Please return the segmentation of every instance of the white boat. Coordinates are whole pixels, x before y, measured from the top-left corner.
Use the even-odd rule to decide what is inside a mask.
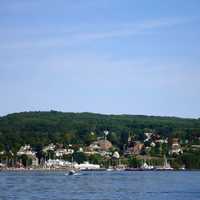
[[[186,170],[185,166],[181,166],[183,167],[179,168],[179,170]]]
[[[145,161],[141,167],[142,170],[154,170],[154,166],[150,165],[148,165]]]
[[[114,171],[114,169],[109,167],[109,168],[106,169],[106,171]]]
[[[76,175],[78,171],[77,170],[79,169],[75,169],[75,165],[76,166],[74,163],[73,158],[72,156],[71,164],[71,168],[68,173],[68,175]]]
[[[123,168],[117,168],[114,170],[119,171],[125,171],[125,169]]]
[[[68,173],[68,175],[75,175],[76,173],[76,171],[74,170],[70,170]]]

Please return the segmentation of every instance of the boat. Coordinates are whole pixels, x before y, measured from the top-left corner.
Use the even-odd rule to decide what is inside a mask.
[[[70,170],[68,173],[68,175],[75,175],[76,173],[76,171],[74,170]]]
[[[115,171],[113,170],[115,169],[110,167],[105,170],[110,172],[111,171]]]
[[[150,169],[150,171],[155,169],[154,166],[150,165],[147,164],[146,161],[142,164],[141,169],[143,171],[149,171]]]
[[[76,172],[74,162],[73,159],[73,158],[72,156],[71,163],[71,168],[68,173],[68,175],[76,175],[77,174],[77,170]]]
[[[116,171],[125,171],[125,168],[115,168]]]
[[[181,166],[183,167],[180,168],[178,169],[183,171],[186,170],[185,166]]]
[[[169,171],[174,170],[171,166],[167,161],[167,159],[165,155],[164,157],[164,165],[161,167],[157,167],[156,170],[161,171]]]

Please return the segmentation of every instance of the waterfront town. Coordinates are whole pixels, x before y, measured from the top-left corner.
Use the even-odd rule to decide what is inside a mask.
[[[188,168],[186,160],[185,164],[180,158],[187,151],[200,151],[200,145],[191,144],[191,141],[185,140],[184,141],[178,138],[169,138],[150,132],[143,133],[143,140],[139,140],[133,135],[129,135],[127,143],[124,146],[122,151],[111,143],[108,138],[110,132],[106,130],[103,133],[103,137],[97,137],[96,140],[87,145],[77,144],[68,144],[66,145],[58,143],[51,143],[37,150],[28,144],[25,144],[20,147],[16,153],[4,150],[0,152],[0,169],[3,170],[68,170],[72,169],[81,170],[106,170],[110,171],[115,170],[184,170]],[[96,134],[92,132],[89,134],[93,135]],[[196,139],[200,141],[200,137]]]

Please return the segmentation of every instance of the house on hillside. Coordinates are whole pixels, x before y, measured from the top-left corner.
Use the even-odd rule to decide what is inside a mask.
[[[169,154],[173,155],[174,154],[178,155],[183,153],[183,151],[179,142],[179,139],[177,138],[173,138],[172,141],[171,146],[171,150],[170,148]]]
[[[98,140],[94,142],[87,147],[85,149],[84,153],[90,155],[95,154],[99,154],[103,156],[110,156],[113,154],[110,151],[110,150],[113,146],[111,142],[106,139],[101,139],[99,140]]]
[[[139,141],[135,141],[129,146],[128,147],[124,153],[126,155],[140,155],[144,150],[144,146],[145,148],[144,144]]]
[[[149,132],[151,133],[146,133],[148,132],[144,133],[144,134],[146,137],[147,138],[143,141],[146,142],[150,141],[153,134],[154,133]]]
[[[31,156],[35,156],[36,154],[37,153],[33,151],[30,145],[23,145],[25,146],[21,146],[21,147],[17,153],[18,156],[24,155]]]
[[[111,147],[112,149],[112,143],[111,142],[107,140],[102,139],[97,141],[96,141],[91,144],[90,144],[89,148],[94,151],[108,151]]]

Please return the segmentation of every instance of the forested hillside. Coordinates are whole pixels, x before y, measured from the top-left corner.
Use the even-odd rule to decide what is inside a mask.
[[[108,137],[115,145],[120,147],[127,141],[128,135],[136,135],[138,139],[142,138],[144,132],[152,131],[168,137],[175,135],[182,138],[186,138],[190,139],[200,135],[200,120],[196,119],[187,119],[171,117],[137,116],[139,115],[105,115],[90,113],[66,113],[54,111],[48,112],[27,112],[10,114],[0,118],[0,149],[6,148],[10,148],[14,151],[18,149],[23,144],[28,143],[32,145],[33,147],[39,145],[45,145],[51,142],[56,143],[74,143],[81,144],[88,143],[95,138],[90,138],[90,133],[94,132],[96,137],[99,136],[103,136],[103,131],[107,129],[110,133]]]

